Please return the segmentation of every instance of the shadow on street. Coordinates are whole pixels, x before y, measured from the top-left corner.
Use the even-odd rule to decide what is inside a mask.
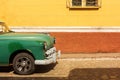
[[[36,73],[44,73],[49,72],[49,71],[54,69],[54,68],[58,63],[55,64],[45,65],[36,66],[35,74]]]
[[[35,72],[33,73],[44,73],[48,72],[53,69],[55,68],[53,67],[55,67],[57,63],[56,64],[44,65],[39,66],[35,66],[36,68]],[[7,67],[0,66],[0,73],[8,73],[12,71],[13,71],[13,67],[11,66],[5,66]],[[14,72],[14,74],[15,74],[15,73]]]
[[[7,73],[13,71],[13,70],[12,66],[7,67],[9,66],[6,67],[0,66],[0,73]]]
[[[69,76],[68,75],[68,80],[120,80],[120,75],[119,77],[120,73],[120,68],[89,68],[85,69],[78,68],[71,70]]]

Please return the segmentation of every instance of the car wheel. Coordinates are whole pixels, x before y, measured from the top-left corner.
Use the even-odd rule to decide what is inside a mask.
[[[23,75],[32,74],[34,71],[35,70],[34,59],[32,56],[27,53],[19,53],[14,57],[13,62],[13,68],[15,73]]]

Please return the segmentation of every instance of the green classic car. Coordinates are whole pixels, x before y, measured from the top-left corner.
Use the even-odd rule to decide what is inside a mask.
[[[0,36],[0,66],[8,66],[12,65],[15,73],[23,75],[23,74],[26,75],[24,74],[29,74],[33,73],[35,69],[35,65],[47,65],[53,63],[55,63],[58,56],[59,57],[60,55],[60,50],[56,51],[56,48],[54,46],[55,42],[55,38],[49,35],[50,34],[40,33],[19,33],[11,31],[8,26],[5,26],[7,25],[3,22],[0,22],[1,29]]]

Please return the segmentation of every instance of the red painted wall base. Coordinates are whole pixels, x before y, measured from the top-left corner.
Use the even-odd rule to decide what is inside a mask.
[[[63,52],[61,53],[105,53],[116,52],[120,52],[120,33],[118,32],[53,32],[49,34],[51,34],[51,35],[56,37],[56,44],[55,46]]]

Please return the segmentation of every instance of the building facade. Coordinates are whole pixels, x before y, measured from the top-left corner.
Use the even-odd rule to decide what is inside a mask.
[[[28,32],[34,29],[34,31],[43,32],[41,31],[50,32],[51,35],[55,36],[57,41],[56,46],[60,49],[61,49],[63,53],[88,53],[93,52],[97,53],[102,52],[120,52],[120,25],[120,10],[119,12],[120,5],[120,1],[118,0],[110,0],[109,2],[106,0],[56,0],[28,0],[1,0],[0,3],[0,19],[5,22],[13,28],[17,29],[21,28],[21,30],[26,28]]]

